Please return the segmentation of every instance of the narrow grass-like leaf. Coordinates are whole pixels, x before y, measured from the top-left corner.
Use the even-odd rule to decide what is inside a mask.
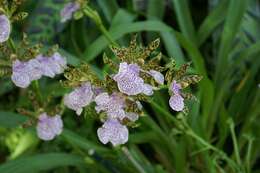
[[[129,23],[133,21],[136,17],[136,15],[129,12],[123,9],[118,9],[118,10],[113,19],[111,23],[111,28],[109,29],[113,28],[113,27],[123,23]]]
[[[227,8],[228,6],[228,1],[226,0],[222,0],[212,12],[205,18],[203,22],[199,28],[197,37],[199,46],[205,42],[205,41],[219,24],[223,22],[226,17]]]
[[[152,0],[148,1],[148,4],[147,15],[149,19],[161,19],[163,17],[165,9],[164,6],[165,8],[165,1],[159,0]]]
[[[6,163],[1,165],[0,168],[0,172],[3,173],[34,173],[40,171],[46,170],[50,170],[58,167],[83,165],[85,164],[83,158],[79,156],[71,154],[59,153],[50,153],[46,154],[40,154],[32,156],[25,157],[10,161],[6,162]]]
[[[222,69],[226,69],[228,62],[228,55],[229,55],[232,44],[236,35],[239,30],[243,16],[246,11],[248,3],[248,0],[231,0],[229,4],[228,11],[224,27],[223,34],[222,32],[220,47],[218,53],[217,67],[216,68],[215,80],[220,86],[221,82],[221,78],[224,74]]]
[[[63,134],[62,132],[62,137],[64,137],[68,142],[73,144],[87,151],[88,152],[89,150],[93,150],[102,152],[106,152],[108,150],[105,148],[101,146],[103,145],[98,145],[93,142],[89,141],[86,139],[71,131],[67,129],[64,129]]]
[[[102,13],[103,11],[105,18],[106,16],[107,21],[111,22],[113,18],[113,17],[116,13],[118,9],[118,5],[116,1],[117,0],[108,0],[110,1],[102,0],[97,0],[98,4],[102,9]]]
[[[160,34],[164,43],[165,47],[167,51],[168,55],[169,56],[175,59],[176,61],[177,66],[181,66],[180,65],[185,63],[185,59],[183,53],[179,44],[174,33],[172,32],[161,32]]]
[[[112,26],[110,31],[109,32],[110,36],[115,40],[119,39],[120,38],[126,34],[132,33],[134,32],[147,31],[164,32],[168,32],[172,31],[170,27],[159,21],[143,21],[145,22],[125,23],[116,26]],[[84,52],[84,56],[86,57],[86,61],[90,61],[97,57],[102,51],[104,49],[109,45],[109,43],[105,38],[104,36],[101,36],[95,40]]]
[[[194,43],[196,44],[197,40],[196,39],[195,31],[190,12],[188,2],[187,0],[172,0],[175,11],[177,17],[178,23],[180,27],[181,31],[186,38],[190,40]]]

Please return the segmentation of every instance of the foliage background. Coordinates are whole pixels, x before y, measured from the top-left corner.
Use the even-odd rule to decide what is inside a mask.
[[[198,102],[189,102],[190,114],[186,117],[192,129],[201,137],[219,149],[241,166],[243,172],[259,173],[260,135],[259,117],[260,111],[259,97],[260,37],[260,6],[258,0],[111,0],[93,0],[89,3],[92,8],[97,10],[110,34],[119,44],[127,46],[132,33],[138,33],[140,43],[145,44],[156,38],[161,38],[161,50],[164,55],[164,62],[168,62],[173,57],[179,65],[191,61],[193,65],[190,73],[202,74],[204,78],[199,85],[191,89],[198,98]],[[29,173],[44,172],[67,173],[75,172],[128,173],[136,172],[147,173],[196,173],[235,172],[226,162],[221,159],[222,155],[209,149],[199,141],[185,134],[178,134],[169,116],[178,116],[169,109],[167,92],[163,91],[156,94],[154,99],[161,107],[145,104],[145,109],[148,115],[143,117],[139,120],[140,126],[131,130],[130,140],[126,146],[114,148],[102,145],[97,139],[96,130],[100,125],[93,115],[86,113],[82,117],[77,117],[74,112],[68,110],[64,113],[65,129],[61,136],[50,142],[42,142],[36,136],[33,128],[20,128],[21,123],[25,121],[26,117],[18,114],[16,108],[29,106],[30,104],[23,90],[15,87],[7,77],[0,80],[0,158],[1,163],[0,173]],[[102,52],[112,55],[108,47],[109,43],[92,20],[86,17],[63,24],[59,22],[59,13],[66,0],[27,0],[20,10],[29,12],[29,16],[24,22],[14,25],[12,36],[17,42],[21,37],[22,32],[27,32],[31,40],[37,42],[42,41],[46,47],[56,44],[60,44],[60,51],[68,58],[70,65],[77,65],[82,61],[90,63],[101,78],[107,69],[102,60]],[[41,93],[52,93],[55,97],[54,102],[68,91],[60,86],[59,80],[52,80],[45,78],[40,81]]]

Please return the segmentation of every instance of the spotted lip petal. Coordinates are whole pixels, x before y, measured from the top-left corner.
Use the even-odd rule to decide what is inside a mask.
[[[66,95],[65,94],[64,100],[64,104],[69,108],[75,111],[76,111],[77,114],[80,115],[83,109],[82,108],[88,105],[93,101],[94,93],[92,89],[91,83],[87,82],[86,83],[75,89],[70,93]]]
[[[52,60],[54,65],[53,69],[57,75],[58,74],[59,74],[63,73],[65,68],[67,67],[67,63],[66,58],[61,56],[58,52],[56,52],[50,57]]]
[[[40,79],[42,76],[42,69],[41,71],[42,64],[36,59],[32,59],[28,61],[27,64],[28,64],[27,68],[27,72],[29,76],[31,81]]]
[[[15,85],[22,88],[27,88],[30,84],[30,79],[28,75],[26,74],[20,74],[16,72],[17,73],[13,73],[11,77],[12,80]]]
[[[37,134],[40,139],[47,141],[54,139],[56,136],[61,134],[63,129],[63,123],[60,115],[56,115],[53,117],[47,115],[47,113],[43,113],[39,116],[38,120],[39,118],[36,129],[37,130]]]
[[[10,22],[7,16],[5,15],[0,15],[0,43],[2,43],[8,40],[11,32],[11,27]]]
[[[53,78],[55,75],[60,74],[63,72],[66,67],[66,59],[63,57],[57,52],[50,57],[48,57],[41,55],[41,54],[36,57],[37,58],[35,59],[39,61],[41,65],[40,69],[41,69],[43,75],[49,77]]]
[[[14,84],[19,87],[23,88],[27,88],[30,84],[31,80],[30,77],[27,72],[27,68],[28,66],[26,62],[22,62],[18,60],[17,60],[13,62],[12,69],[12,74],[11,78]]]
[[[97,105],[95,108],[98,113],[102,111],[105,111],[110,119],[115,119],[117,118],[121,120],[125,117],[125,113],[123,109],[124,109],[125,105],[125,101],[123,97],[118,93],[114,93],[109,96],[108,93],[100,93],[95,99],[95,101]]]
[[[184,100],[182,96],[178,94],[174,94],[174,95],[170,97],[169,103],[171,108],[176,111],[183,111],[184,107]]]
[[[149,89],[152,87],[148,87],[148,84],[145,84],[143,79],[139,76],[140,71],[141,71],[140,67],[136,64],[127,64],[126,62],[122,62],[121,64],[120,62],[119,70],[117,74],[113,76],[113,78],[117,83],[118,88],[120,91],[121,92],[128,95],[135,95],[143,93],[147,95],[151,95],[154,93]]]
[[[71,19],[73,15],[73,13],[77,11],[80,7],[80,5],[76,2],[71,2],[67,3],[61,11],[60,14],[61,18],[61,22],[65,22]]]
[[[109,142],[111,142],[113,146],[116,146],[121,144],[125,144],[128,140],[128,131],[127,127],[121,124],[120,123],[118,120],[112,119],[108,119],[102,126],[102,127],[97,130],[98,137],[100,141],[104,144],[106,144]]]

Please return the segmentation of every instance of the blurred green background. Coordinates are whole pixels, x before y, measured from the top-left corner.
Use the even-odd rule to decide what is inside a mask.
[[[66,110],[63,116],[65,127],[64,133],[54,140],[49,142],[40,141],[36,136],[33,128],[21,128],[21,124],[26,121],[26,117],[17,113],[16,108],[29,107],[30,103],[24,91],[14,86],[9,78],[0,78],[0,173],[36,173],[40,172],[61,173],[138,173],[237,173],[238,169],[226,162],[223,158],[227,156],[235,162],[239,167],[240,172],[253,173],[260,173],[260,139],[260,90],[259,86],[260,80],[260,1],[256,0],[90,0],[89,6],[98,11],[111,37],[123,46],[127,46],[133,33],[138,33],[138,41],[144,45],[157,38],[161,39],[160,49],[164,55],[163,62],[167,63],[173,58],[179,66],[186,62],[192,61],[192,67],[189,72],[203,75],[203,80],[191,90],[198,98],[197,102],[193,101],[188,103],[190,111],[187,117],[189,124],[197,135],[223,152],[218,152],[186,134],[179,134],[169,116],[178,116],[169,109],[168,102],[169,97],[166,91],[156,92],[154,100],[159,104],[159,108],[153,105],[143,104],[148,115],[140,118],[138,127],[130,130],[130,140],[125,146],[114,148],[109,145],[102,145],[97,138],[96,131],[100,124],[92,114],[87,112],[81,117],[76,116],[74,112]],[[103,51],[112,56],[109,47],[109,43],[92,20],[86,17],[61,24],[59,14],[67,0],[27,0],[21,7],[20,11],[26,11],[30,14],[27,19],[13,26],[12,37],[18,42],[21,38],[22,32],[26,32],[33,42],[42,42],[46,48],[59,43],[61,53],[67,56],[70,64],[76,66],[82,61],[90,63],[101,78],[106,70],[102,60]],[[52,93],[54,97],[53,102],[58,102],[67,90],[62,88],[58,80],[44,78],[39,82],[43,94]]]

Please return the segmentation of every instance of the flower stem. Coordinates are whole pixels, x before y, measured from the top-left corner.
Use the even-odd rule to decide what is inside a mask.
[[[16,53],[16,48],[14,43],[12,39],[10,37],[8,40],[9,47],[10,46],[14,53]]]
[[[122,147],[122,150],[123,152],[126,156],[132,163],[135,167],[140,173],[146,173],[144,169],[142,167],[135,159],[131,154],[127,148],[128,147],[123,146],[125,147]]]
[[[110,35],[108,31],[105,27],[102,21],[100,16],[97,12],[97,11],[94,10],[87,6],[83,9],[83,10],[86,16],[90,17],[95,23],[99,29],[103,34],[108,41],[113,45],[115,46],[119,46],[118,45]]]
[[[247,173],[249,173],[251,172],[250,169],[251,171],[250,167],[251,169],[250,161],[251,157],[252,147],[254,139],[255,138],[251,137],[249,139],[247,152],[246,157],[246,167]]]
[[[238,165],[241,165],[241,161],[239,151],[239,149],[236,136],[235,133],[233,120],[231,118],[228,123],[229,123],[229,127],[231,132],[232,142],[233,140],[234,149],[236,160]]]
[[[42,102],[42,95],[40,89],[38,80],[34,80],[36,81],[33,81],[33,86],[36,93],[41,104]]]
[[[169,118],[176,126],[176,127],[180,128],[181,131],[183,131],[183,133],[193,138],[197,141],[203,145],[207,148],[212,150],[219,154],[223,159],[227,161],[227,162],[233,169],[239,171],[237,172],[241,172],[238,165],[231,159],[226,155],[226,153],[212,145],[206,141],[194,132],[193,130],[188,124],[185,120],[181,119],[179,120],[172,116],[172,114],[164,109],[159,105],[153,101],[150,101],[150,104],[163,114]]]

